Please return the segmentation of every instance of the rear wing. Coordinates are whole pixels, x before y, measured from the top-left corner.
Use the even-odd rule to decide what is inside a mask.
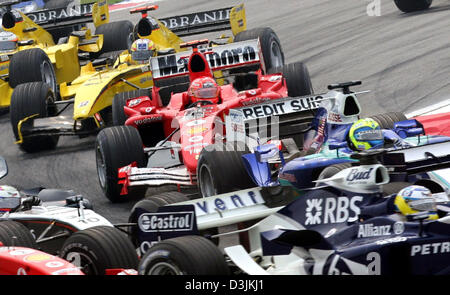
[[[226,132],[227,140],[231,141],[246,142],[249,147],[257,146],[269,139],[274,140],[298,136],[308,130],[314,117],[313,111],[319,108],[321,101],[327,98],[327,94],[315,94],[315,95],[296,97],[288,97],[280,99],[263,101],[264,98],[259,98],[261,103],[256,104],[230,110],[229,114],[225,118]]]
[[[52,29],[86,23],[93,23],[97,26],[104,23],[108,22],[109,18],[109,8],[106,0],[105,0],[84,4],[74,4],[79,1],[72,2],[73,4],[68,6],[54,9],[44,9],[31,12],[24,14],[28,17],[35,23],[45,29]]]
[[[246,21],[244,4],[240,4],[240,5],[208,11],[203,11],[185,15],[181,15],[159,19],[165,26],[180,37],[184,36],[207,33],[209,32],[222,31],[232,29],[234,36],[240,31],[246,30]]]
[[[212,71],[223,70],[247,66],[255,64],[262,64],[261,61],[263,60],[259,40],[251,40],[233,43],[207,48],[199,48],[199,51],[205,53],[206,57]],[[162,79],[171,77],[188,75],[188,62],[193,49],[180,52],[174,54],[155,57],[150,59],[150,64],[154,80]]]

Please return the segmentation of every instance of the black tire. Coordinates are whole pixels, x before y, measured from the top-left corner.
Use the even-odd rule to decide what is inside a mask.
[[[244,151],[239,149],[229,143],[221,150],[217,150],[212,146],[203,149],[199,157],[197,168],[197,179],[199,191],[202,197],[207,197],[215,195],[253,187],[254,183],[248,174],[243,162],[242,155],[250,152],[246,147]]]
[[[381,129],[391,129],[394,127],[394,123],[401,121],[407,120],[406,116],[403,113],[399,112],[391,112],[387,113],[381,114],[371,116],[369,116],[379,124]]]
[[[304,63],[300,62],[295,62],[279,67],[275,67],[270,70],[269,73],[282,73],[282,74],[286,81],[286,85],[288,90],[288,95],[291,97],[304,96],[313,94],[314,92],[309,72],[307,67]]]
[[[318,180],[329,178],[335,175],[339,172],[352,166],[353,165],[349,162],[350,163],[344,163],[332,165],[327,167],[322,170],[317,179]],[[315,186],[320,186],[324,184],[322,183],[317,182]]]
[[[118,184],[118,169],[131,163],[136,162],[138,167],[146,167],[146,158],[143,150],[143,146],[141,138],[138,132],[135,128],[128,126],[114,126],[100,131],[97,137],[95,148],[96,152],[97,171],[100,185],[105,195],[110,201],[115,202],[125,201],[131,197],[145,196],[146,187],[129,188],[128,195],[120,195],[122,186]]]
[[[12,221],[0,221],[0,242],[5,246],[12,246],[25,247],[30,248],[37,249],[37,246],[35,240],[30,231],[27,227],[22,224],[18,222]]]
[[[30,82],[32,83],[19,84],[14,90],[11,98],[10,113],[10,118],[14,135],[17,140],[19,140],[18,125],[19,122],[24,119],[35,114],[39,114],[38,118],[45,118],[52,114],[56,111],[56,105],[51,103],[56,99],[48,84],[41,82]],[[38,152],[44,150],[54,149],[58,142],[60,136],[50,135],[38,135],[40,136],[27,137],[23,138],[23,142],[19,145],[22,150],[29,153]],[[23,123],[22,128],[32,128],[34,119],[32,118]]]
[[[107,226],[97,226],[88,229],[76,232],[65,241],[61,249],[59,256],[64,259],[80,267],[85,274],[92,275],[105,275],[106,269],[115,269],[119,268],[130,269],[137,269],[138,263],[138,257],[134,247],[126,235],[116,228]]]
[[[135,204],[131,210],[128,220],[129,223],[137,223],[138,217],[136,211],[138,209],[143,209],[151,213],[157,212],[159,208],[166,205],[178,203],[190,200],[186,195],[180,192],[176,191],[171,191],[163,193],[157,195],[151,196],[146,197]],[[130,240],[132,241],[136,248],[139,247],[137,239],[137,228],[133,226],[130,226],[129,231]]]
[[[43,82],[47,83],[55,94],[58,95],[58,87],[57,80],[54,68],[47,54],[41,48],[32,48],[15,53],[12,57],[9,66],[9,83],[12,88],[16,88],[20,84],[31,82]]]
[[[151,91],[142,89],[138,90],[119,93],[115,95],[112,104],[112,120],[114,126],[123,126],[128,118],[124,111],[124,106],[126,105],[126,101],[129,99],[144,96],[149,96],[151,99]]]
[[[278,67],[284,65],[284,53],[282,49],[281,43],[277,35],[271,28],[267,27],[262,27],[244,31],[237,34],[234,39],[234,42],[237,42],[255,39],[260,39],[260,43],[266,69],[267,73],[271,68]],[[245,67],[243,72],[254,70],[253,67]]]
[[[406,13],[428,9],[431,5],[433,0],[394,0],[395,3],[399,10]]]
[[[134,28],[132,22],[127,20],[122,21],[118,21],[104,24],[96,28],[95,34],[97,35],[102,34],[104,39],[102,49],[93,56],[97,57],[104,53],[116,51],[120,51],[126,50],[130,48],[134,38],[133,35],[133,30]]]
[[[154,81],[154,86],[158,87],[160,88],[159,93],[161,100],[163,106],[167,106],[170,101],[172,93],[179,93],[187,91],[190,85],[190,81],[188,76],[180,76],[182,77],[177,77],[158,80],[159,81]]]
[[[150,248],[148,252],[144,255],[139,264],[138,273],[142,275],[225,275],[229,275],[230,271],[227,265],[223,255],[216,245],[207,239],[199,236],[184,236],[162,241]]]

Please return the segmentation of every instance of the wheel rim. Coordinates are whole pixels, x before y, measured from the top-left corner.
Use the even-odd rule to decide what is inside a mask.
[[[212,196],[217,195],[217,191],[215,187],[213,177],[212,179],[211,173],[209,169],[206,165],[202,165],[200,169],[200,177],[199,175],[200,187],[201,193],[203,197],[208,197]]]
[[[45,83],[49,85],[54,93],[56,93],[56,81],[52,66],[48,61],[44,61],[41,66],[42,80]]]
[[[183,272],[176,266],[172,264],[165,262],[159,262],[157,263],[151,267],[147,273],[149,275],[183,275]]]
[[[106,184],[106,165],[103,157],[103,153],[102,155],[99,144],[96,149],[96,156],[97,172],[100,184],[102,188],[105,188]]]
[[[276,67],[283,66],[284,62],[283,63],[283,58],[280,46],[279,45],[275,40],[273,40],[270,47],[270,55],[271,67]]]
[[[95,265],[95,263],[91,258],[91,257],[83,253],[79,252],[69,252],[64,259],[71,263],[81,270],[84,274],[89,275],[99,275],[99,272]]]

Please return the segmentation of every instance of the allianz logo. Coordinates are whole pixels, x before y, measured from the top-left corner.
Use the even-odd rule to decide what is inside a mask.
[[[403,222],[397,222],[392,225],[381,225],[377,226],[373,224],[363,224],[359,225],[358,233],[357,237],[360,238],[372,237],[381,236],[385,236],[389,235],[394,234],[398,235],[404,232],[404,226]],[[393,232],[391,234],[391,230],[392,228]]]
[[[154,213],[144,214],[139,217],[138,221],[138,225],[141,231],[146,232],[153,232],[176,231],[189,231],[193,229],[194,216],[194,212],[172,212],[168,213]]]
[[[369,169],[365,171],[357,168],[358,169],[352,169],[348,175],[347,176],[346,180],[350,182],[352,181],[359,180],[366,180],[370,178],[371,172],[372,172],[374,168],[369,168]]]

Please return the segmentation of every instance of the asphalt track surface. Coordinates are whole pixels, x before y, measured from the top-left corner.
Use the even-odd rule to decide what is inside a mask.
[[[368,16],[366,10],[371,1],[367,0],[245,0],[248,28],[267,26],[272,27],[281,40],[287,62],[304,61],[308,65],[315,91],[319,93],[325,92],[328,84],[353,80],[363,80],[363,85],[356,90],[372,90],[369,94],[359,95],[364,115],[395,111],[407,112],[449,99],[450,87],[450,41],[448,37],[450,32],[450,1],[436,0],[431,9],[423,13],[404,14],[398,11],[392,0],[381,0],[381,16]],[[133,203],[112,204],[103,195],[97,180],[94,148],[95,136],[87,138],[62,137],[56,150],[34,154],[25,154],[15,145],[8,114],[0,118],[0,154],[8,161],[9,173],[0,183],[22,188],[39,187],[72,189],[92,200],[96,211],[114,223],[126,222]],[[160,18],[199,11],[231,6],[243,1],[180,0],[158,1],[159,10],[150,13]],[[129,19],[135,22],[140,16],[131,16],[126,10],[112,13],[112,19]]]

